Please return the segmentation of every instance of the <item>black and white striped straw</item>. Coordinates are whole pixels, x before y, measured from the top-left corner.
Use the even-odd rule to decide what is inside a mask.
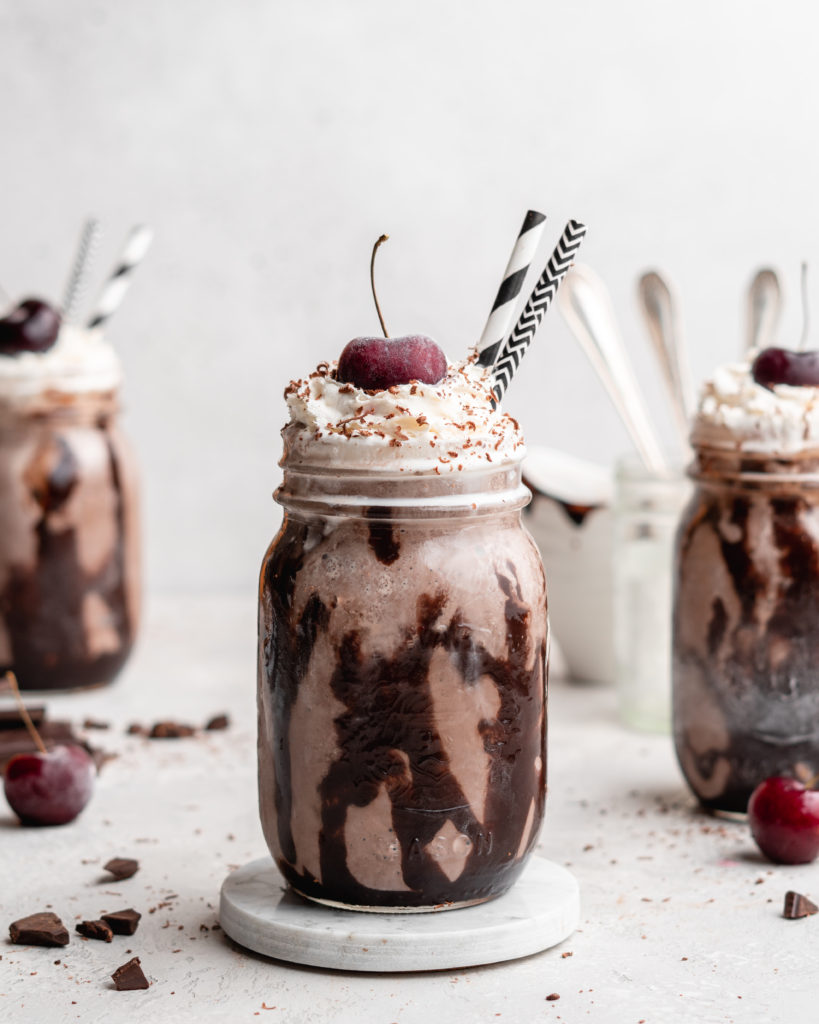
[[[536,251],[544,229],[545,215],[530,209],[525,217],[506,267],[503,278],[481,337],[476,347],[478,354],[478,364],[487,367],[492,366],[510,329],[517,300],[533,257]]]
[[[75,257],[67,284],[62,305],[62,317],[64,322],[70,323],[76,320],[79,306],[86,292],[89,274],[92,266],[101,234],[101,222],[90,216],[85,222],[79,240]]]
[[[123,250],[115,267],[103,288],[94,311],[87,324],[89,329],[103,326],[120,305],[131,283],[132,273],[142,260],[147,252],[153,237],[153,230],[146,226],[137,226],[131,230]]]
[[[567,224],[561,237],[531,295],[517,323],[501,349],[493,366],[492,383],[497,405],[499,404],[555,295],[562,280],[572,264],[586,232],[586,226],[571,219]]]

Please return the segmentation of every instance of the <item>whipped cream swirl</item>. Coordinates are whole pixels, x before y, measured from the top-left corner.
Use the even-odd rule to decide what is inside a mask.
[[[122,378],[120,361],[114,349],[105,339],[100,329],[89,330],[69,325],[62,325],[56,344],[44,352],[23,352],[13,355],[0,354],[0,399],[28,398],[52,391],[68,394],[80,394],[112,391],[120,385]]]
[[[487,467],[521,459],[525,453],[523,438],[516,420],[491,405],[490,370],[476,365],[473,357],[463,362],[449,365],[446,376],[437,384],[414,382],[376,391],[366,391],[336,379],[337,362],[323,363],[307,378],[291,382],[285,392],[291,420],[281,432],[286,446],[282,464],[306,463],[342,469],[364,468],[369,471],[434,472],[441,474]]]
[[[819,388],[776,385],[770,390],[756,383],[751,372],[751,363],[744,362],[721,366],[703,386],[691,440],[695,444],[730,446],[749,452],[791,454],[819,448]]]

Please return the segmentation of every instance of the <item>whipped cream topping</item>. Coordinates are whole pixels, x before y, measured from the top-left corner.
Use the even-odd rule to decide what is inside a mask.
[[[414,382],[376,391],[366,391],[336,379],[337,362],[323,363],[305,379],[291,382],[285,392],[291,420],[282,431],[286,449],[282,464],[310,463],[348,469],[451,473],[519,460],[525,453],[523,438],[516,420],[491,405],[490,370],[476,365],[474,357],[448,366],[447,374],[437,385]]]
[[[27,398],[51,391],[72,394],[114,390],[121,383],[122,373],[119,359],[114,349],[105,339],[100,329],[90,330],[70,325],[62,325],[56,344],[44,352],[22,352],[15,355],[0,354],[0,398]]]
[[[819,388],[776,385],[770,390],[756,383],[751,372],[751,363],[743,362],[720,367],[703,387],[692,433],[692,444],[730,445],[741,450],[769,454],[790,454],[819,447]]]

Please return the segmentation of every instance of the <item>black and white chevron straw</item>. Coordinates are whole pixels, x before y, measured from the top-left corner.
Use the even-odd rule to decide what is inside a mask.
[[[525,217],[506,267],[503,278],[481,337],[477,345],[478,365],[492,367],[511,326],[512,318],[518,297],[544,229],[545,215],[529,209]]]
[[[153,237],[153,230],[146,226],[138,226],[132,229],[117,263],[102,290],[94,312],[87,324],[88,328],[101,328],[118,308],[131,283],[131,277],[134,270],[141,262],[147,252]]]
[[[586,226],[571,219],[567,224],[561,237],[531,295],[517,323],[501,349],[493,366],[492,383],[497,405],[499,404],[555,295],[563,278],[571,266],[586,232]]]
[[[96,252],[101,232],[101,223],[96,219],[90,216],[84,223],[70,275],[67,283],[62,306],[62,317],[65,322],[70,323],[76,320],[78,308],[85,293],[89,274]]]

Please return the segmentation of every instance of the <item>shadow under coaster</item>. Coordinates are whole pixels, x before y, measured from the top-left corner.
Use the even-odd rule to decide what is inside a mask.
[[[553,862],[534,856],[515,885],[503,896],[472,907],[423,913],[368,913],[330,908],[304,899],[288,887],[269,856],[251,862],[230,874],[222,884],[219,921],[226,934],[239,944],[260,954],[295,963],[349,971],[393,972],[456,969],[511,960],[548,949],[572,935],[579,921],[579,888],[572,873]]]

